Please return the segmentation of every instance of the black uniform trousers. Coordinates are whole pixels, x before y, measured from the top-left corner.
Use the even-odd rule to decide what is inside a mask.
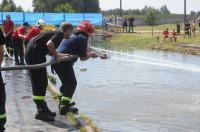
[[[15,39],[17,38],[13,38],[14,51],[15,61],[19,61],[18,57],[19,58],[20,56],[20,61],[23,62],[24,62],[24,53],[23,44],[23,40],[20,38]]]
[[[44,101],[44,97],[45,97],[48,84],[47,73],[47,71],[46,66],[45,68],[41,68],[37,69],[29,70],[30,76],[32,87],[33,95],[33,99],[37,105],[37,101],[38,102]],[[29,49],[26,51],[25,58],[27,65],[41,64],[42,63],[46,62],[46,56],[41,54],[42,53],[38,53],[36,49]]]
[[[1,72],[0,73],[0,131],[3,130],[4,130],[4,126],[6,122],[6,116],[5,113],[6,115],[5,105],[6,99],[5,84],[4,84]]]
[[[55,70],[59,77],[62,83],[61,87],[60,88],[60,92],[63,94],[61,95],[69,98],[73,98],[72,97],[75,91],[77,84],[77,83],[73,67],[73,64],[69,62],[61,62],[60,64],[56,64],[52,65],[52,68]]]
[[[14,46],[13,48],[12,38],[12,33],[8,35],[5,37],[6,42],[6,46],[8,53],[10,53],[12,56],[14,49],[13,50]]]

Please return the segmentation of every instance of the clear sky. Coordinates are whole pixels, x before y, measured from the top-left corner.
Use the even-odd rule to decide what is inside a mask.
[[[160,8],[162,5],[166,4],[168,8],[171,12],[176,13],[183,14],[184,2],[184,0],[122,0],[123,4],[123,8],[126,9],[142,9],[145,5],[150,6],[152,6],[156,8]],[[99,0],[100,2],[100,8],[104,10],[106,9],[110,9],[119,8],[119,4],[120,0]],[[187,13],[190,13],[191,10],[198,11],[200,11],[200,0],[187,0]],[[28,9],[32,10],[32,0],[14,0],[17,5],[21,5],[25,10],[29,10]],[[1,3],[2,0],[0,0]]]

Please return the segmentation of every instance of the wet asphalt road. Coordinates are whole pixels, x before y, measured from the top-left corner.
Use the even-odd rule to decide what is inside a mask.
[[[6,124],[6,132],[61,132],[76,131],[75,127],[72,124],[67,117],[62,116],[57,116],[56,121],[53,123],[44,122],[37,120],[34,118],[36,111],[36,107],[34,103],[31,98],[32,94],[32,92],[29,78],[28,73],[27,71],[5,71],[7,72],[2,72],[3,74],[4,82],[6,83],[7,103],[6,101],[7,116],[8,120]],[[56,111],[58,113],[57,103],[55,102],[50,94],[51,93],[47,93],[46,101],[48,102],[48,105],[52,111]],[[12,61],[7,61],[3,64],[11,65],[10,64],[12,65]]]

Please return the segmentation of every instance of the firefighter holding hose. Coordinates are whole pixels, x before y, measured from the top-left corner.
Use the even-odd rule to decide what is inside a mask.
[[[5,88],[1,72],[0,73],[0,132],[3,132],[5,130],[4,126],[6,122],[6,112],[5,107],[6,97]],[[2,31],[0,27],[0,66],[2,62],[4,57],[3,44],[5,44],[5,39]]]
[[[32,65],[39,64],[46,62],[46,55],[49,54],[53,55],[55,58],[57,63],[59,63],[62,56],[65,56],[56,52],[56,49],[59,45],[65,36],[65,39],[69,37],[73,29],[73,26],[69,23],[67,22],[63,22],[58,30],[50,31],[45,32],[38,35],[29,41],[28,45],[27,45],[25,58],[28,65]],[[35,118],[40,120],[47,121],[55,121],[54,117],[56,116],[56,113],[50,111],[45,100],[46,91],[48,83],[47,76],[47,71],[46,67],[37,69],[31,70],[29,70],[31,82],[32,83],[33,99],[37,107],[37,112],[35,116]]]
[[[74,63],[76,62],[78,58],[79,57],[81,61],[84,61],[90,58],[94,58],[98,57],[98,53],[94,50],[92,48],[88,47],[88,39],[94,31],[94,27],[92,23],[90,21],[84,20],[78,25],[77,30],[73,32],[73,33],[69,39],[63,39],[57,50],[58,53],[74,55],[78,55],[79,56],[71,60],[60,62],[62,63],[52,65],[52,68],[55,70],[59,77],[62,83],[61,88],[60,86],[60,91],[62,95],[59,102],[59,107],[60,115],[64,115],[68,112],[78,113],[78,109],[71,106],[75,104],[72,102],[72,97],[75,91],[77,84],[77,83],[73,67]],[[103,54],[102,58],[106,58],[105,54],[104,56]]]

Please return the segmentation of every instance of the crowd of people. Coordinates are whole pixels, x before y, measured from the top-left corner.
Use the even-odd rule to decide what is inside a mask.
[[[15,63],[17,65],[24,65],[24,46],[25,48],[31,38],[39,34],[40,32],[43,28],[45,22],[42,20],[38,20],[38,21],[35,26],[30,27],[29,23],[28,22],[24,22],[22,25],[15,29],[13,28],[15,27],[14,23],[11,19],[11,16],[9,15],[7,15],[5,20],[3,21],[2,26],[3,34],[6,40],[6,45],[7,51],[10,55],[12,57],[14,53]],[[7,55],[6,56],[7,58]]]
[[[42,63],[46,61],[46,57],[48,54],[54,57],[57,62],[52,66],[53,70],[57,73],[62,83],[60,88],[61,96],[59,100],[59,109],[60,115],[66,115],[67,111],[68,112],[78,113],[78,109],[74,107],[75,104],[71,102],[74,93],[76,88],[77,83],[73,67],[73,66],[79,57],[82,62],[90,58],[97,58],[101,54],[101,59],[106,59],[106,55],[99,53],[93,49],[88,46],[88,40],[91,35],[94,31],[94,25],[89,21],[85,20],[81,21],[77,28],[74,31],[72,24],[68,22],[63,22],[58,29],[44,32],[40,32],[42,31],[44,25],[44,21],[39,20],[34,27],[29,28],[30,25],[26,22],[25,22],[19,27],[14,30],[14,23],[11,21],[10,16],[7,16],[8,20],[4,21],[3,28],[3,33],[0,28],[0,63],[3,59],[4,53],[2,45],[6,43],[7,48],[14,47],[14,51],[16,64],[24,64],[24,52],[21,50],[24,43],[26,48],[25,53],[25,59],[27,65],[33,65]],[[35,118],[36,119],[44,121],[54,121],[55,119],[56,113],[51,111],[46,103],[45,98],[48,83],[47,76],[47,68],[38,68],[40,69],[29,70],[29,74],[32,86],[32,90],[33,94],[32,98],[36,105],[37,111]],[[2,132],[5,130],[4,126],[6,122],[5,97],[6,99],[5,89],[3,81],[1,74],[0,75],[0,132]],[[68,61],[60,61],[63,57],[68,59]],[[9,45],[7,42],[6,38],[9,34]],[[19,63],[18,57],[21,59]]]
[[[190,24],[188,20],[186,22],[184,28],[184,33],[185,31],[184,37],[184,39],[186,35],[189,37],[191,37],[192,33],[194,38],[195,38],[196,26],[197,22],[200,28],[200,21],[199,21],[195,19],[193,19],[191,23],[193,24]]]
[[[134,32],[133,30],[135,18],[133,17],[117,17],[111,16],[110,18],[108,17],[104,17],[104,29],[107,31],[115,32],[116,31],[116,27],[117,28],[123,29],[122,32]]]
[[[188,39],[190,37],[191,39],[192,35],[195,39],[196,35],[196,27],[197,23],[200,28],[200,18],[199,20],[194,19],[191,21],[191,25],[190,23],[187,19],[186,23],[184,25],[184,39],[187,35]],[[163,33],[163,40],[165,41],[166,39],[170,39],[171,42],[172,40],[176,42],[177,40],[177,33],[175,29],[172,29],[174,30],[170,33],[168,28],[167,28],[163,31],[162,35]]]

